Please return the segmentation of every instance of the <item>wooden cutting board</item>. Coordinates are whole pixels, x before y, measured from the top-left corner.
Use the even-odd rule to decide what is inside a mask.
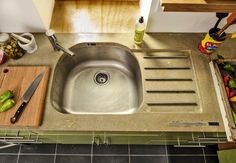
[[[44,108],[44,103],[46,94],[47,86],[49,75],[49,67],[43,66],[10,66],[6,67],[2,67],[0,70],[0,94],[1,94],[7,90],[12,90],[14,94],[15,95],[14,100],[16,103],[16,105],[8,110],[0,113],[0,125],[9,125],[26,126],[30,126],[35,127],[40,126],[42,119]],[[41,72],[45,72],[43,77],[38,87],[31,98],[29,102],[26,106],[18,121],[14,124],[10,124],[10,118],[14,115],[21,103],[21,98],[27,89],[34,80]]]

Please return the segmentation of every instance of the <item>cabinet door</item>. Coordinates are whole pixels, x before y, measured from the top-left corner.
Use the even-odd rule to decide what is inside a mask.
[[[150,134],[138,134],[140,133],[132,134],[112,134],[108,133],[103,136],[103,142],[106,144],[165,144],[166,142],[166,133]]]
[[[62,135],[58,135],[57,139],[57,143],[68,144],[91,144],[93,141],[93,136],[89,134],[64,134]]]
[[[38,134],[30,130],[8,130],[4,131],[0,131],[0,141],[6,143],[16,144],[23,143],[42,143],[38,138]]]
[[[161,133],[150,133],[144,134],[140,133],[130,134],[115,134],[107,133],[103,135],[102,139],[105,144],[162,144],[181,145],[196,145],[198,146],[206,144],[213,144],[225,142],[226,140],[224,133],[212,133],[192,132],[184,132],[186,133],[180,132],[166,132]]]
[[[79,132],[75,132],[57,131],[36,131],[38,135],[38,141],[41,141],[43,143],[53,143],[70,144],[91,144],[93,140],[93,134],[89,133]]]
[[[128,133],[130,132],[123,133],[119,132],[115,133],[109,132],[78,132],[56,131],[33,131],[29,132],[22,132],[18,136],[24,137],[24,140],[28,140],[37,143],[50,143],[73,144],[89,144],[94,143],[98,145],[101,144],[108,144],[106,145],[113,144],[162,144],[183,145],[193,145],[210,144],[221,143],[226,141],[225,134],[223,133],[213,133],[191,132],[171,132],[149,133]],[[11,133],[14,135],[15,133]]]

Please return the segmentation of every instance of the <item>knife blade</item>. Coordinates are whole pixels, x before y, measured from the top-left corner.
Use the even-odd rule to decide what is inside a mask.
[[[44,73],[45,72],[41,72],[34,80],[27,89],[21,99],[21,104],[17,110],[13,117],[11,117],[10,122],[14,124],[15,123],[17,122],[25,108],[25,107],[33,95],[41,81],[43,77]]]

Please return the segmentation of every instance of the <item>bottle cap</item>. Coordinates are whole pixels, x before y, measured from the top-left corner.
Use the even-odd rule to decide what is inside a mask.
[[[4,43],[5,42],[10,38],[9,34],[5,33],[1,33],[0,36],[0,43]]]
[[[139,19],[139,23],[143,23],[144,21],[144,19],[142,15]]]

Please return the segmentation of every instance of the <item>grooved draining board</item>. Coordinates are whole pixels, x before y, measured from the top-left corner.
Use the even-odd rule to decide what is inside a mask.
[[[0,113],[0,125],[6,125],[29,126],[36,127],[41,124],[43,112],[44,110],[44,103],[46,94],[47,86],[49,75],[49,67],[43,66],[7,66],[9,67],[4,67],[0,69],[0,94],[7,90],[12,90],[15,96],[14,99],[16,103],[16,105],[12,108],[4,112]],[[29,86],[34,80],[41,72],[45,72],[43,77],[38,87],[34,93],[18,121],[14,124],[10,124],[10,119],[15,113],[21,103],[21,98]]]
[[[186,50],[181,51],[158,50],[151,50],[145,52],[139,51],[141,52],[136,51],[134,52],[136,56],[140,57],[140,60],[142,60],[143,70],[144,85],[146,93],[145,100],[147,105],[151,110],[151,112],[170,112],[175,111],[179,113],[182,112],[182,113],[191,112],[197,113],[201,112],[201,104],[198,87],[197,86],[195,72],[190,53],[190,51]]]

